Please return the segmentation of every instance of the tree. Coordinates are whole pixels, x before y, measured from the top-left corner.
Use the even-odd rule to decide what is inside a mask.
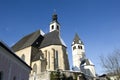
[[[113,53],[109,55],[105,56],[107,57],[101,56],[100,58],[102,66],[105,70],[105,72],[106,70],[108,74],[109,73],[115,75],[119,78],[120,78],[120,50],[117,50],[113,51]]]

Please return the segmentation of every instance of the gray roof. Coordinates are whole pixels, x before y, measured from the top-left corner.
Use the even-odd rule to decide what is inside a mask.
[[[83,43],[80,39],[77,33],[76,32],[74,39],[73,40],[74,44],[83,44]]]
[[[24,37],[20,40],[13,46],[12,47],[13,51],[18,51],[27,47],[31,46],[39,48],[41,48],[51,45],[62,45],[66,47],[66,46],[64,42],[60,37],[59,32],[57,30],[55,31],[50,32],[46,34],[43,36],[41,35],[41,31],[39,30],[37,31],[32,33]]]
[[[66,47],[65,43],[64,42],[60,37],[59,33],[56,29],[55,31],[50,32],[45,35],[43,40],[40,46],[40,48],[41,48],[51,45],[62,45]]]
[[[89,59],[86,59],[82,60],[81,64],[79,65],[94,65]]]
[[[32,33],[24,37],[20,40],[13,46],[12,47],[13,51],[17,51],[25,48],[29,46],[33,45],[33,43],[35,43],[36,40],[41,40],[42,42],[42,33],[39,29],[38,31]],[[40,39],[37,38],[41,37],[40,38]],[[37,44],[38,44],[38,43],[37,42]],[[39,42],[39,44],[40,44],[40,43]],[[34,45],[35,45],[36,44],[34,44]]]

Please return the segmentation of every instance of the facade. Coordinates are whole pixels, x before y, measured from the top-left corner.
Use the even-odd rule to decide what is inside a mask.
[[[73,71],[80,71],[85,74],[88,79],[91,80],[89,77],[90,77],[94,78],[92,79],[93,80],[96,76],[94,64],[88,59],[86,58],[85,53],[85,48],[83,43],[80,39],[78,35],[76,34],[73,40],[72,45],[72,49],[73,63],[73,69],[72,67]]]
[[[52,22],[51,22],[49,27],[50,31],[49,32],[45,34],[42,30],[39,30],[25,36],[15,44],[12,48],[14,52],[30,66],[31,66],[32,70],[30,75],[30,77],[31,75],[30,80],[34,80],[35,77],[37,80],[42,80],[43,78],[41,79],[41,77],[49,76],[49,71],[54,71],[58,69],[65,70],[69,70],[69,66],[68,55],[66,50],[67,48],[65,44],[60,35],[60,25],[57,19],[58,19],[56,14],[55,13],[52,17]],[[44,74],[46,75],[43,75]]]
[[[31,70],[31,68],[22,60],[14,53],[12,52],[10,48],[5,45],[1,40],[0,42],[0,80],[29,80],[29,74]]]

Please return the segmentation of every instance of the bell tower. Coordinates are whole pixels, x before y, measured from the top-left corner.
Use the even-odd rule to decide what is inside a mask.
[[[60,25],[57,19],[58,19],[57,14],[53,14],[52,17],[52,22],[50,24],[50,32],[51,32],[56,30],[60,32]]]
[[[72,45],[72,50],[73,64],[73,70],[78,71],[80,71],[80,65],[82,60],[85,59],[85,51],[83,42],[81,41],[78,35],[79,34],[76,34],[73,40]]]

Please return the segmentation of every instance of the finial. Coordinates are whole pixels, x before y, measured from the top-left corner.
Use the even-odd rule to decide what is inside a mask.
[[[56,9],[54,9],[54,14],[56,14]]]
[[[56,9],[54,9],[54,13],[52,17],[52,21],[57,21],[57,18]]]

